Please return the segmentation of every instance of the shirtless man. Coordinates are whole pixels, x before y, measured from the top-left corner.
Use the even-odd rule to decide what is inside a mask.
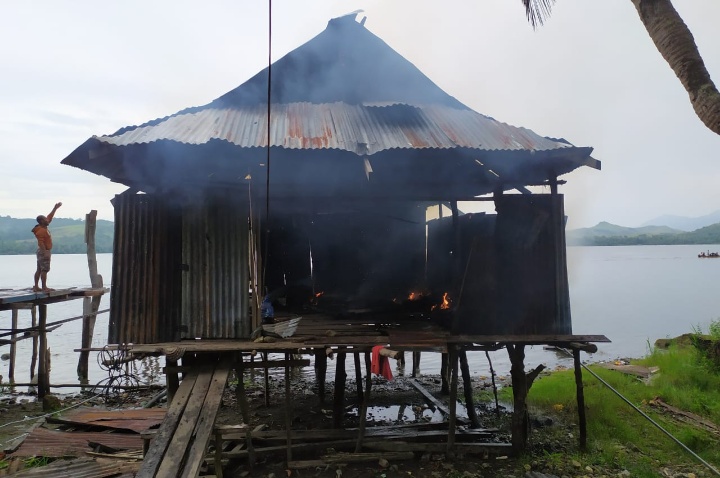
[[[62,202],[57,202],[54,206],[51,212],[46,216],[41,215],[37,216],[37,224],[32,230],[38,242],[38,248],[36,253],[37,261],[37,268],[34,277],[34,282],[33,291],[40,291],[47,292],[51,290],[47,286],[47,275],[50,269],[52,243],[52,239],[49,231],[48,226],[52,220],[57,209],[62,206]],[[41,281],[42,289],[38,286]]]

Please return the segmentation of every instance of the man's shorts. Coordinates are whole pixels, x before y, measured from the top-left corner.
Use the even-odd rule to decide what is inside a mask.
[[[39,247],[36,252],[37,262],[37,267],[39,271],[44,272],[50,272],[51,253],[46,254]]]

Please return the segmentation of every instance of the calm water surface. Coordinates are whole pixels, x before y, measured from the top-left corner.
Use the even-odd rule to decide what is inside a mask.
[[[699,251],[717,250],[717,246],[695,246],[568,247],[568,262],[573,330],[574,334],[601,334],[613,341],[609,344],[599,344],[599,353],[581,356],[589,361],[601,361],[624,357],[640,357],[647,354],[649,345],[659,338],[672,337],[698,329],[707,331],[709,322],[720,317],[720,294],[716,291],[720,280],[720,259],[698,259]],[[51,383],[75,383],[78,354],[72,351],[80,346],[81,320],[64,325],[47,336],[52,357]],[[90,286],[86,255],[54,255],[48,284],[55,288]],[[0,289],[31,287],[35,264],[35,256],[0,256]],[[526,366],[530,368],[542,363],[548,366],[571,365],[571,360],[541,347],[527,349]],[[82,299],[48,306],[48,322],[82,315]],[[31,340],[18,342],[18,362],[16,366],[16,380],[24,381],[28,378]],[[472,372],[477,375],[489,375],[485,354],[471,351],[468,355]],[[98,316],[92,346],[101,347],[106,344],[108,314]],[[490,353],[497,373],[508,374],[510,365],[505,350]],[[440,360],[438,354],[423,354],[421,370],[426,373],[438,373]],[[111,277],[111,254],[98,254],[98,270],[108,285]],[[106,377],[95,364],[96,356],[92,353],[90,380],[96,382]],[[19,327],[30,326],[30,311],[19,311]],[[10,324],[10,311],[0,312],[0,328],[8,328]],[[8,361],[1,361],[0,374],[7,377]],[[100,310],[109,308],[109,295],[104,295]],[[0,354],[7,353],[10,346],[0,346]],[[328,371],[331,379],[334,363],[329,363]],[[413,365],[408,355],[407,371]],[[303,373],[313,373],[310,366]]]

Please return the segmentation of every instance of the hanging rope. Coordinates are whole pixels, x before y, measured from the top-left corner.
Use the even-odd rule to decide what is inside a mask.
[[[271,140],[271,96],[272,74],[272,0],[268,0],[268,74],[267,97],[267,122],[266,126],[267,130],[266,163],[266,212],[265,256],[262,267],[262,279],[261,281],[264,287],[265,281],[270,229],[269,225],[270,209],[270,176],[271,160],[270,156]],[[264,290],[259,292],[264,296]]]

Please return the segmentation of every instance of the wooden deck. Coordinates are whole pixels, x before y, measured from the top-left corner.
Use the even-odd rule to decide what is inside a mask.
[[[263,337],[259,340],[240,339],[232,340],[219,339],[193,340],[152,344],[130,344],[126,346],[129,351],[136,354],[181,355],[185,352],[201,353],[246,352],[256,351],[271,352],[287,352],[301,350],[311,350],[324,347],[347,347],[357,351],[365,351],[380,343],[396,350],[445,352],[449,344],[463,346],[468,349],[507,344],[539,345],[543,344],[561,346],[573,343],[603,343],[611,341],[603,335],[476,335],[452,334],[446,329],[428,320],[380,317],[335,318],[321,313],[303,316],[294,335],[287,338]]]
[[[84,288],[72,287],[43,292],[34,292],[32,288],[18,289],[0,289],[0,310],[5,310],[29,308],[34,304],[48,304],[87,297],[94,297],[103,295],[110,290],[106,288]]]

